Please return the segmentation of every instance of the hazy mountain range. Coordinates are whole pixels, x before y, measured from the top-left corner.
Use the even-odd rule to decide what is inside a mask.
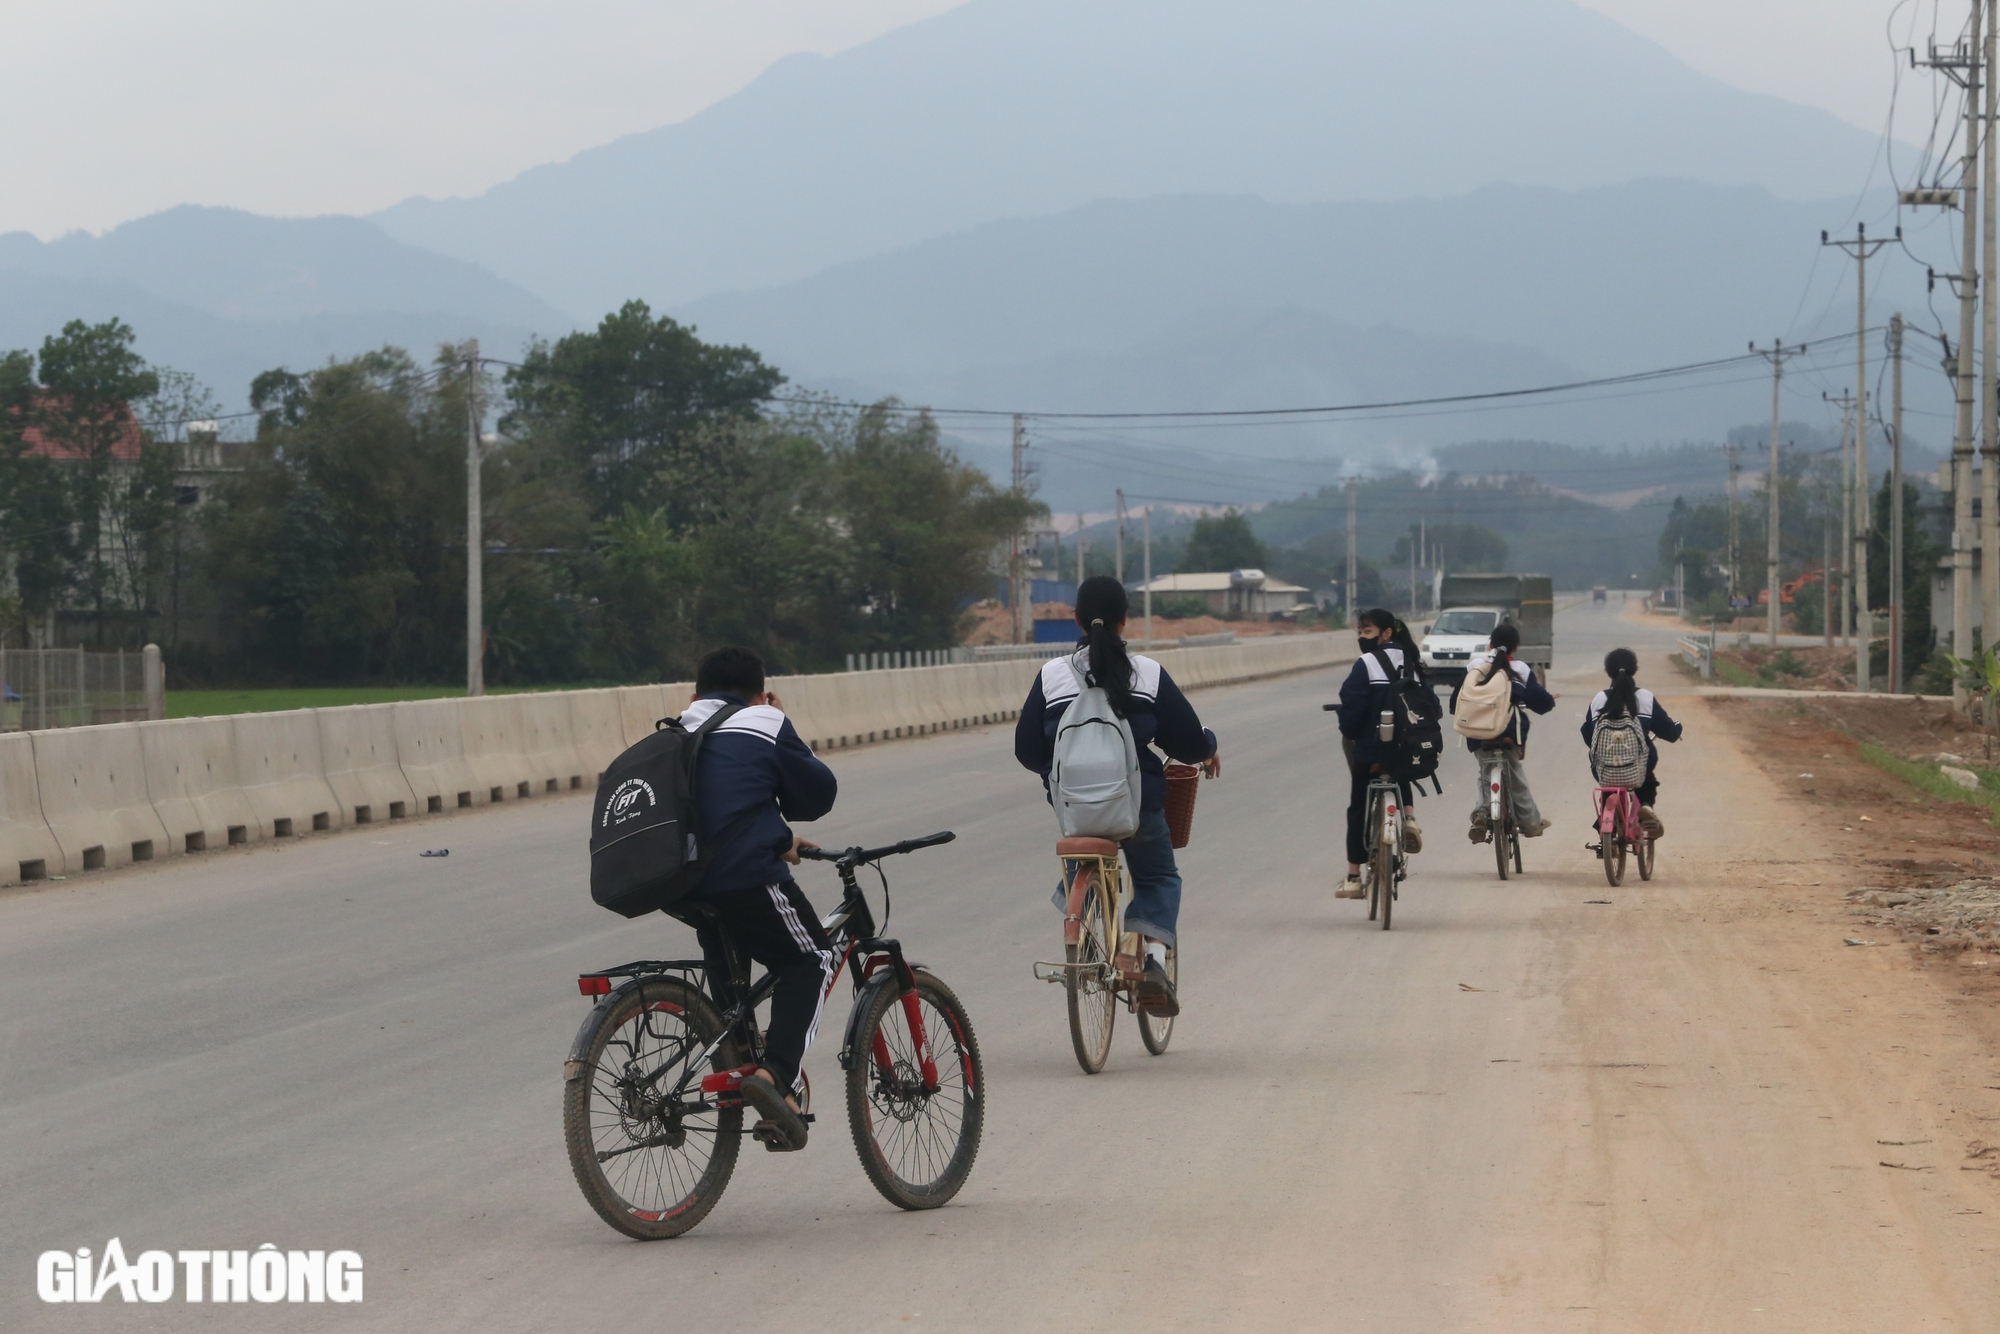
[[[496,356],[588,323],[633,296],[697,324],[705,337],[752,344],[803,387],[928,404],[1041,411],[1204,410],[1353,403],[1524,388],[1722,356],[1784,330],[1833,335],[1852,327],[1835,285],[1849,261],[1816,245],[1818,231],[1882,215],[1882,199],[1854,200],[1877,143],[1829,114],[1724,86],[1573,0],[1442,0],[1424,7],[1337,0],[977,0],[831,58],[793,57],[699,115],[533,170],[470,200],[410,200],[372,218],[262,219],[228,209],[176,208],[95,237],[0,236],[0,347],[32,346],[68,318],[127,318],[150,359],[199,374],[236,406],[255,372],[398,343],[425,357],[438,341],[477,335]],[[1061,508],[1101,509],[1114,486],[1234,501],[1312,490],[1356,467],[1418,466],[1450,441],[1539,438],[1588,445],[1712,438],[1768,412],[1768,381],[1754,364],[1685,382],[1472,409],[1351,414],[1329,422],[1222,430],[1161,423],[1032,423],[1044,495]],[[1832,345],[1788,371],[1787,415],[1826,415],[1818,395],[1850,386],[1852,346]],[[1880,306],[1930,318],[1920,268],[1891,250],[1870,275]],[[1005,475],[1005,424],[945,419],[971,458]],[[1941,379],[1927,363],[1911,380],[1912,436],[1943,431]]]
[[[1494,181],[1574,189],[1663,174],[1722,185],[1756,184],[1791,197],[1827,197],[1857,186],[1876,147],[1873,137],[1826,113],[1732,88],[1694,71],[1651,42],[1569,0],[1433,0],[1425,5],[1333,0],[976,0],[833,57],[794,56],[699,115],[532,170],[473,199],[406,201],[376,216],[392,236],[482,263],[582,319],[636,295],[663,304],[793,280],[842,262],[1003,217],[1033,217],[1101,199],[1180,193],[1250,194],[1273,200],[1374,199],[1461,194]]]

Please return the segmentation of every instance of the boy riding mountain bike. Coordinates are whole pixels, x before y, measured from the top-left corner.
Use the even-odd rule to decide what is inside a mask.
[[[1365,895],[1360,866],[1368,857],[1364,827],[1370,778],[1394,762],[1388,743],[1378,737],[1378,720],[1385,709],[1393,709],[1398,685],[1411,680],[1427,685],[1417,648],[1406,626],[1390,611],[1378,608],[1361,612],[1356,625],[1360,655],[1341,687],[1337,712],[1344,753],[1350,770],[1351,788],[1346,824],[1347,876],[1334,896],[1358,899]],[[1405,816],[1403,835],[1405,851],[1414,854],[1422,850],[1422,834],[1413,812],[1411,783],[1398,783]]]
[[[740,960],[730,958],[731,947],[776,974],[764,1065],[742,1081],[743,1097],[764,1117],[759,1136],[773,1152],[805,1148],[807,1132],[796,1098],[802,1060],[814,1036],[836,961],[818,915],[790,875],[802,849],[818,846],[795,837],[787,820],[813,821],[830,812],[838,792],[835,776],[796,733],[776,695],[766,692],[763,661],[751,649],[731,647],[712,651],[698,665],[694,698],[681,715],[682,725],[693,731],[726,707],[734,711],[707,735],[695,764],[694,787],[700,801],[697,835],[705,868],[698,886],[667,911],[696,927],[715,1001],[726,1014],[736,1003],[734,979],[747,973]]]
[[[1638,687],[1635,678],[1638,662],[1636,654],[1628,648],[1616,648],[1607,655],[1603,663],[1611,684],[1593,698],[1580,732],[1587,747],[1593,745],[1599,726],[1608,720],[1635,718],[1645,737],[1646,761],[1644,781],[1634,790],[1640,805],[1639,819],[1649,838],[1656,842],[1664,836],[1664,828],[1655,811],[1659,782],[1656,770],[1658,758],[1656,739],[1676,743],[1683,734],[1683,725],[1671,718],[1652,692]]]
[[[1066,710],[1089,686],[1103,689],[1113,710],[1131,729],[1141,786],[1137,832],[1121,841],[1134,888],[1122,928],[1145,939],[1145,962],[1136,1000],[1144,1008],[1169,1016],[1179,1013],[1178,997],[1165,968],[1167,950],[1174,946],[1182,887],[1165,812],[1166,782],[1163,763],[1153,745],[1183,764],[1199,764],[1210,778],[1220,774],[1219,746],[1166,670],[1152,658],[1128,654],[1122,636],[1130,607],[1124,586],[1112,576],[1092,576],[1078,587],[1075,616],[1083,635],[1076,655],[1052,658],[1035,679],[1017,720],[1015,751],[1019,764],[1040,776],[1047,792],[1057,756],[1057,738]],[[1052,898],[1058,911],[1067,911],[1066,886],[1059,886]]]
[[[1495,678],[1507,678],[1507,727],[1494,737],[1467,736],[1467,744],[1480,766],[1482,777],[1494,765],[1504,766],[1511,799],[1510,816],[1522,837],[1540,837],[1551,825],[1541,815],[1530,790],[1523,765],[1530,720],[1521,710],[1544,715],[1553,709],[1556,697],[1539,682],[1531,665],[1513,658],[1521,643],[1518,627],[1503,622],[1492,630],[1488,650],[1469,661],[1466,676],[1454,687],[1449,710],[1458,719],[1460,702],[1470,684],[1475,694],[1497,683]],[[1488,840],[1491,817],[1484,782],[1471,814],[1469,838],[1476,845]]]

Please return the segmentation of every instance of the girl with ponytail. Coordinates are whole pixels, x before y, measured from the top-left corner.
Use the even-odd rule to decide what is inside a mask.
[[[1179,1013],[1178,999],[1165,968],[1168,951],[1174,946],[1182,888],[1165,814],[1166,781],[1160,752],[1181,763],[1199,765],[1210,779],[1220,773],[1218,744],[1163,666],[1149,656],[1129,654],[1123,636],[1130,604],[1124,586],[1112,576],[1093,576],[1079,586],[1075,610],[1080,636],[1077,652],[1049,660],[1037,677],[1018,716],[1015,740],[1016,760],[1042,778],[1046,794],[1062,715],[1087,685],[1103,688],[1116,714],[1130,727],[1137,747],[1142,791],[1139,829],[1123,846],[1134,890],[1123,924],[1145,939],[1146,961],[1137,999],[1141,1007],[1168,1015]],[[1066,910],[1065,887],[1058,886],[1052,901],[1059,912]]]
[[[1511,677],[1510,696],[1514,711],[1512,726],[1500,736],[1487,741],[1467,737],[1467,745],[1480,766],[1481,782],[1470,817],[1469,838],[1474,844],[1485,843],[1490,836],[1491,811],[1486,796],[1492,766],[1502,766],[1507,770],[1513,824],[1523,837],[1539,837],[1547,831],[1550,823],[1542,817],[1530,789],[1523,762],[1531,721],[1529,714],[1546,714],[1553,709],[1556,697],[1540,682],[1532,665],[1515,657],[1521,642],[1518,626],[1504,621],[1493,627],[1487,652],[1468,661],[1466,674],[1453,689],[1449,708],[1455,717],[1461,693],[1468,681],[1483,686],[1501,674]]]
[[[1381,769],[1383,756],[1376,725],[1383,707],[1393,707],[1394,689],[1400,680],[1425,680],[1418,650],[1405,624],[1388,609],[1376,608],[1363,611],[1355,618],[1359,656],[1340,690],[1338,713],[1344,756],[1350,772],[1350,798],[1346,821],[1347,876],[1335,890],[1335,898],[1359,898],[1364,895],[1359,866],[1367,857],[1363,828],[1366,814],[1367,790],[1372,774]],[[1422,831],[1416,820],[1411,785],[1398,784],[1405,814],[1404,847],[1412,854],[1422,851]]]
[[[1606,718],[1637,718],[1647,740],[1647,767],[1644,781],[1636,790],[1642,824],[1653,841],[1662,838],[1665,830],[1655,811],[1659,782],[1656,771],[1658,756],[1656,741],[1677,742],[1683,734],[1683,725],[1672,719],[1653,694],[1636,684],[1637,656],[1630,648],[1613,648],[1603,661],[1609,685],[1594,696],[1582,727],[1582,736],[1587,748],[1593,740],[1599,721]]]

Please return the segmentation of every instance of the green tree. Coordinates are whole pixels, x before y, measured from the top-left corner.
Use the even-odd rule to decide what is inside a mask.
[[[1246,516],[1232,509],[1220,516],[1198,518],[1174,568],[1179,573],[1221,572],[1242,568],[1263,568],[1267,560],[1266,547],[1255,535]]]
[[[992,549],[1047,508],[1021,495],[996,489],[984,473],[965,464],[940,444],[935,420],[927,413],[908,415],[887,402],[846,419],[829,451],[834,470],[838,513],[849,540],[852,607],[856,613],[844,644],[871,651],[928,648],[955,643],[963,598],[988,584]]]
[[[462,354],[446,346],[435,378],[427,377],[406,353],[389,348],[303,374],[269,371],[252,383],[252,405],[261,415],[251,463],[205,512],[206,570],[220,608],[244,636],[244,665],[266,680],[450,680],[462,664],[465,387]]]
[[[130,404],[156,393],[160,380],[133,348],[135,336],[131,327],[116,319],[93,325],[71,320],[58,334],[45,339],[39,357],[41,390],[33,395],[30,417],[46,442],[74,458],[66,473],[72,496],[71,514],[77,529],[72,558],[80,564],[80,581],[102,638],[105,614],[117,593],[116,491],[121,463],[136,462],[142,441]]]
[[[691,522],[681,506],[699,503],[685,485],[690,467],[706,470],[716,463],[699,449],[728,439],[706,428],[754,419],[785,378],[749,348],[711,345],[667,316],[654,317],[645,302],[633,301],[603,319],[595,330],[568,335],[552,345],[538,342],[505,380],[512,407],[501,423],[504,432],[533,439],[558,452],[577,477],[594,519],[608,520],[629,503],[648,511],[664,507],[676,525]]]

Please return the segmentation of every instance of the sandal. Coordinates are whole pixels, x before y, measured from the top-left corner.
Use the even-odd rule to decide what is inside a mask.
[[[753,1129],[753,1136],[764,1142],[767,1150],[774,1152],[795,1152],[807,1146],[808,1130],[799,1113],[791,1108],[784,1095],[769,1078],[761,1073],[754,1073],[741,1080],[740,1091],[744,1100],[755,1108],[763,1118]]]

